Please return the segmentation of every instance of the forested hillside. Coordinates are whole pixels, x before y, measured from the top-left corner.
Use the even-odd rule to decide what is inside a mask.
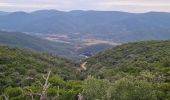
[[[147,84],[152,87],[154,91],[158,93],[157,96],[162,96],[156,99],[169,98],[170,96],[170,65],[170,41],[150,41],[146,42],[141,42],[124,44],[105,51],[98,54],[84,61],[85,62],[87,62],[86,66],[87,70],[82,74],[86,76],[89,75],[95,76],[97,78],[102,79],[106,79],[114,83],[120,87],[112,87],[119,90],[114,90],[114,93],[117,93],[117,100],[135,100],[140,98],[137,97],[127,97],[129,96],[127,95],[132,96],[133,92],[136,93],[134,88],[132,89],[131,85],[139,85],[139,87],[133,87],[137,89],[137,90],[140,89],[140,84],[144,87],[145,85],[143,84]],[[126,92],[132,92],[132,94],[128,93],[126,95]],[[140,99],[144,100],[146,100],[145,99],[141,97]],[[140,83],[140,82],[144,82],[145,83]]]
[[[170,61],[170,41],[149,41],[145,42],[140,42],[124,44],[120,46],[118,46],[100,53],[86,60],[88,63],[87,67],[90,69],[87,71],[92,71],[92,74],[95,74],[101,71],[97,71],[96,73],[95,69],[101,70],[106,69],[110,70],[114,70],[118,72],[120,71],[134,75],[136,75],[140,72],[144,70],[149,71],[155,71],[160,72],[164,71],[168,73],[169,70],[168,69]]]
[[[52,56],[45,54],[38,53],[27,50],[22,50],[14,48],[11,48],[3,46],[3,48],[1,45],[0,50],[0,94],[2,94],[2,92],[8,88],[17,87],[33,86],[33,89],[36,83],[43,80],[43,77],[41,76],[51,71],[52,71],[51,75],[59,75],[55,77],[60,77],[65,80],[73,80],[77,79],[76,73],[75,73],[77,68],[76,64],[64,59]],[[21,100],[19,99],[9,99],[12,100]],[[18,94],[10,94],[13,96],[14,96]]]
[[[1,99],[9,98],[11,100],[26,100],[24,99],[33,100],[33,99],[38,100],[43,97],[50,100],[73,100],[76,98],[82,98],[85,100],[96,100],[94,99],[103,100],[170,100],[170,41],[148,41],[146,42],[141,42],[124,44],[105,51],[83,61],[84,65],[82,66],[87,68],[83,70],[79,65],[63,59],[45,54],[40,54],[26,50],[22,50],[14,48],[0,47],[0,66],[1,70],[0,74],[1,92]]]

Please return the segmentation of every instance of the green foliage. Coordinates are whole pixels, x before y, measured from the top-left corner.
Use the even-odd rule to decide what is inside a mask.
[[[110,87],[108,94],[110,96],[110,100],[155,100],[157,99],[156,94],[156,90],[154,90],[153,84],[148,82],[144,80],[138,80],[131,78],[133,79],[129,78],[123,78],[119,80],[114,83],[112,87]]]
[[[16,97],[22,95],[22,91],[21,88],[14,88],[8,87],[10,88],[6,88],[5,91],[5,95],[9,96],[10,97]]]
[[[23,94],[23,90],[19,87],[11,88],[13,87],[9,87],[5,89],[4,97],[5,96],[7,97],[11,100],[24,100]]]
[[[169,58],[165,58],[162,62],[162,66],[165,67],[170,67],[170,59]]]
[[[24,100],[27,98],[31,98],[31,94],[35,94],[34,95],[35,100],[39,100],[40,95],[36,95],[42,93],[44,81],[43,76],[50,70],[52,71],[49,80],[50,85],[46,93],[48,99],[73,100],[80,93],[88,100],[170,100],[170,68],[169,64],[170,54],[170,41],[151,41],[149,42],[142,42],[126,44],[114,48],[100,53],[93,57],[86,60],[87,62],[86,66],[88,70],[81,72],[77,72],[77,64],[71,62],[64,59],[52,56],[45,54],[39,54],[34,52],[12,48],[4,47],[0,47],[0,92],[2,100],[4,99],[4,95],[9,96],[11,100]],[[90,77],[86,77],[90,75]]]
[[[98,80],[92,77],[89,77],[89,78],[85,80],[84,84],[84,88],[83,93],[88,100],[107,100],[108,99],[107,95],[107,91],[110,85],[109,81],[105,80]]]
[[[52,85],[53,86],[58,86],[62,87],[65,86],[66,83],[58,76],[56,75],[54,76],[52,76],[49,80],[49,81]]]
[[[0,93],[1,95],[4,90],[4,89],[10,86],[16,87],[20,87],[29,86],[34,83],[41,79],[42,74],[47,73],[48,70],[53,70],[53,73],[51,74],[57,74],[66,80],[72,79],[76,79],[76,75],[74,74],[76,70],[76,68],[75,64],[69,61],[62,58],[55,57],[50,55],[37,53],[27,50],[22,50],[14,48],[2,47],[0,47],[0,89]]]
[[[85,97],[89,100],[156,100],[157,98],[157,93],[158,91],[156,87],[157,85],[147,81],[148,80],[144,80],[132,77],[133,76],[129,76],[120,79],[114,82],[110,82],[107,80],[103,80],[99,79],[91,78],[86,79],[84,83],[84,88],[83,93]]]
[[[114,83],[111,89],[113,93],[109,95],[112,95],[117,98],[116,99],[116,100],[123,99],[127,100],[127,99],[131,100],[138,99],[169,99],[169,94],[170,90],[167,88],[169,88],[166,84],[170,82],[170,67],[169,69],[170,60],[169,62],[170,56],[170,41],[147,41],[149,42],[144,42],[130,43],[115,47],[112,49],[107,50],[96,55],[86,60],[84,60],[88,62],[86,66],[88,70],[83,74],[87,76],[90,75],[96,76],[94,77],[98,78],[107,79],[112,83]],[[130,79],[126,77],[133,76],[136,80]],[[133,95],[140,95],[138,98]],[[116,97],[115,93],[119,93]],[[164,84],[166,86],[161,86]],[[133,94],[128,94],[128,93],[132,93]],[[149,91],[150,93],[146,92]],[[139,86],[141,87],[136,87]]]

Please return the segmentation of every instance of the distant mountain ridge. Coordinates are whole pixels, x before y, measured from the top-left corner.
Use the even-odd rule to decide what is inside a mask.
[[[9,14],[9,12],[0,11],[0,15]]]
[[[84,11],[78,10],[66,12],[53,10],[39,10],[41,11],[30,12],[32,13],[20,12],[16,12],[3,15],[0,14],[0,29],[11,30],[11,31],[30,32],[40,33],[47,34],[66,34],[81,33],[81,35],[91,35],[100,38],[107,38],[120,42],[127,42],[143,40],[163,40],[170,39],[170,13],[160,12],[137,13],[132,13],[113,11]]]

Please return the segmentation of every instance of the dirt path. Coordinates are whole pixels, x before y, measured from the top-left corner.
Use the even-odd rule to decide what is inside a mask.
[[[80,66],[82,70],[87,70],[86,66],[87,62],[85,62],[80,65]]]

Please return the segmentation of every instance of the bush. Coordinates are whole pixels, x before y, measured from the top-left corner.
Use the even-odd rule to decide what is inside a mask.
[[[158,92],[155,89],[154,85],[150,82],[148,82],[144,80],[140,80],[133,77],[127,76],[129,77],[125,77],[118,80],[113,83],[112,83],[107,80],[99,80],[91,77],[86,80],[85,81],[83,94],[87,99],[88,100],[156,100],[157,98],[156,93]]]
[[[23,94],[22,89],[17,87],[13,88],[11,87],[9,87],[5,89],[5,96],[9,97],[10,99],[11,100],[24,100],[24,98]]]
[[[108,98],[109,96],[111,100],[155,100],[157,99],[156,94],[156,90],[154,90],[154,88],[152,84],[146,81],[142,80],[138,80],[131,78],[123,78],[115,82],[112,86],[112,87],[109,88],[108,93]]]
[[[64,80],[62,80],[58,75],[54,75],[56,76],[51,76],[53,77],[49,78],[49,83],[53,84],[51,85],[54,86],[58,86],[62,87],[66,85],[65,84]]]
[[[103,100],[107,100],[107,91],[110,86],[110,82],[106,80],[99,80],[92,77],[87,77],[89,78],[85,80],[84,85],[83,95],[88,99],[86,100],[97,100],[95,99]]]

